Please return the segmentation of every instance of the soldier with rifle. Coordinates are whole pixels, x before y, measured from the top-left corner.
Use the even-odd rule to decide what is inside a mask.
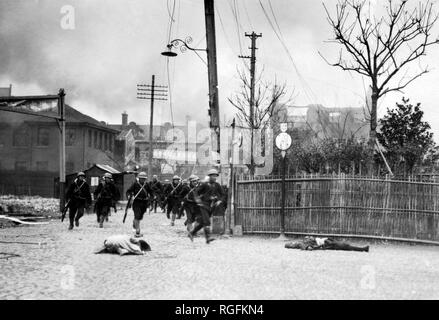
[[[112,180],[112,175],[109,173],[104,173],[104,181],[99,184],[94,193],[94,196],[96,200],[95,209],[97,214],[97,218],[99,223],[99,227],[103,229],[103,223],[106,219],[111,209],[114,205],[120,198],[120,194],[119,191]]]
[[[181,198],[180,194],[182,189],[182,184],[179,176],[175,175],[172,180],[172,183],[167,186],[165,190],[165,194],[167,194],[167,196],[165,200],[167,206],[166,211],[168,220],[170,218],[170,214],[172,211],[171,222],[171,226],[174,226],[175,220],[177,215],[179,211],[179,207],[181,203]]]
[[[199,177],[195,175],[191,175],[189,178],[189,184],[183,186],[181,194],[182,198],[182,203],[181,207],[186,213],[187,218],[185,222],[188,232],[190,232],[192,225],[194,221],[195,215],[196,210],[198,210],[198,206],[195,200],[195,196],[194,191],[198,187],[199,183]]]
[[[135,237],[140,237],[144,236],[140,233],[140,222],[143,218],[144,214],[148,208],[150,199],[154,196],[153,192],[147,180],[147,174],[144,172],[140,172],[138,176],[138,180],[135,181],[126,192],[127,198],[133,199],[132,208],[133,206],[134,216],[133,227],[135,230]]]
[[[73,230],[75,222],[76,227],[79,227],[79,219],[83,216],[85,207],[91,205],[91,195],[89,186],[85,179],[85,175],[82,171],[77,174],[77,177],[69,187],[66,194],[67,203],[66,208],[69,207],[69,219],[70,223],[69,226],[69,230]]]
[[[163,187],[161,183],[158,179],[157,175],[153,175],[152,180],[150,183],[150,189],[151,187],[153,193],[153,197],[151,202],[150,211],[150,213],[153,209],[155,214],[157,211],[157,206],[162,196],[163,191]]]
[[[195,211],[195,221],[193,230],[188,233],[191,242],[198,231],[204,228],[204,232],[207,244],[216,239],[210,238],[210,218],[219,205],[220,206],[224,198],[224,191],[220,184],[215,181],[219,175],[217,169],[211,169],[208,173],[209,181],[200,184],[194,191],[194,198],[198,206],[198,210]]]

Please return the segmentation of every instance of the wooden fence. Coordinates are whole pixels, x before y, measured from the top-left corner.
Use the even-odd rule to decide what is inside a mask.
[[[420,240],[427,242],[439,242],[439,183],[349,176],[343,174],[328,176],[295,176],[286,179],[285,233],[298,234],[319,234],[377,238],[381,239]],[[234,194],[234,224],[242,226],[243,233],[274,233],[280,231],[281,179],[261,178],[254,180],[239,176],[235,181]]]

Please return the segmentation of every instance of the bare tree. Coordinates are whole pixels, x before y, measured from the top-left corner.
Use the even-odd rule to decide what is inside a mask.
[[[276,106],[282,102],[285,103],[292,99],[284,99],[287,93],[286,88],[286,83],[278,84],[276,78],[274,84],[262,80],[263,71],[261,71],[255,81],[255,91],[253,114],[253,120],[250,113],[251,95],[251,81],[244,71],[238,69],[237,72],[241,83],[238,91],[232,97],[228,98],[229,102],[237,109],[237,119],[239,124],[250,129],[252,145],[253,143],[253,134],[255,130],[263,131],[266,129],[276,112]],[[251,162],[249,166],[250,175],[254,175],[255,167],[254,158],[252,153],[251,155]],[[253,145],[251,151],[253,153]]]
[[[392,0],[387,0],[386,12],[381,18],[370,17],[366,8],[367,0],[340,0],[336,6],[336,14],[333,18],[324,4],[329,23],[336,37],[330,41],[341,45],[338,60],[334,63],[330,63],[322,56],[330,65],[338,67],[346,71],[354,71],[363,76],[370,78],[372,91],[371,98],[369,147],[372,151],[376,142],[377,112],[378,100],[387,93],[394,91],[401,91],[412,82],[424,74],[428,72],[428,68],[422,68],[414,74],[408,75],[407,65],[425,55],[427,47],[439,43],[439,39],[431,40],[431,31],[439,17],[433,12],[433,4],[429,1],[421,2],[415,7],[411,9],[407,7],[408,0],[399,1],[396,5]],[[372,156],[368,164],[372,164]],[[396,75],[401,75],[398,80]]]

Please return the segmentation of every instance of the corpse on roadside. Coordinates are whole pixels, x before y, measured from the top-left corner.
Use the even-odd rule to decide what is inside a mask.
[[[122,255],[132,254],[137,255],[143,255],[147,251],[151,251],[151,248],[147,242],[141,239],[136,238],[129,235],[114,235],[107,238],[104,242],[103,246],[99,248],[95,251],[95,254],[106,253],[110,253]]]
[[[356,251],[360,251],[369,252],[369,246],[361,247],[354,246],[342,241],[338,241],[331,238],[322,238],[310,236],[306,236],[304,239],[296,241],[292,241],[285,244],[285,248],[290,249],[313,250],[335,250]]]

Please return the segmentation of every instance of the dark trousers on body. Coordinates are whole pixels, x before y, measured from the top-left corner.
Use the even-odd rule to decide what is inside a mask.
[[[180,201],[176,199],[168,199],[167,204],[167,206],[166,210],[168,219],[170,218],[170,214],[172,211],[172,214],[177,215],[179,211],[179,207]]]
[[[195,225],[193,231],[192,229],[192,234],[194,235],[200,230],[203,228],[207,228],[204,230],[208,232],[208,228],[210,225],[210,219],[211,211],[210,206],[203,204],[204,205],[195,207],[194,213],[195,213],[194,217]]]
[[[98,223],[103,224],[103,222],[107,219],[109,214],[112,207],[112,203],[110,202],[101,202],[103,203],[98,203],[96,208],[97,218]]]
[[[149,206],[149,201],[147,200],[141,200],[135,199],[133,202],[133,206],[134,216],[136,220],[142,220],[145,212],[146,212]]]
[[[84,212],[85,204],[84,202],[74,202],[70,205],[69,210],[69,217],[70,225],[73,225],[74,221],[79,221],[79,219],[83,216]]]
[[[354,246],[344,242],[331,239],[327,239],[323,247],[326,250],[335,250],[354,251],[368,251],[369,247],[368,246],[364,247],[360,247]]]

